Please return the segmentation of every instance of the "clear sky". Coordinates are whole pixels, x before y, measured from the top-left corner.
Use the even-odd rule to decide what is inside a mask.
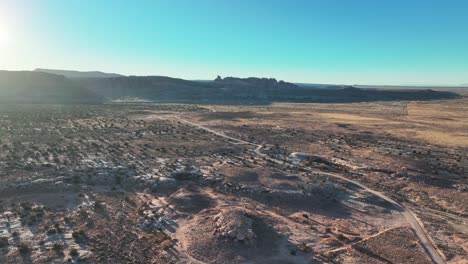
[[[193,79],[214,79],[217,75],[246,77],[250,76],[271,77],[297,82],[363,84],[455,84],[468,83],[468,0],[243,0],[16,0],[0,0],[0,70],[31,70],[37,67],[58,69],[97,70],[137,75],[163,75]]]

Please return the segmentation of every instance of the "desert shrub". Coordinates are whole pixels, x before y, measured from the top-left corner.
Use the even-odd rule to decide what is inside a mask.
[[[8,238],[6,237],[0,237],[0,248],[3,248],[8,246],[9,245]]]
[[[68,224],[72,221],[72,218],[70,217],[65,216],[64,218],[64,222]]]
[[[86,241],[87,237],[86,233],[82,230],[77,230],[79,231],[74,231],[72,234],[72,236],[75,240],[77,243],[82,243]]]
[[[75,257],[79,255],[78,250],[76,248],[72,248],[69,253],[71,257],[72,256]]]
[[[344,241],[347,240],[347,237],[342,234],[338,234],[337,237],[340,241]]]
[[[44,215],[44,211],[40,210],[42,211],[36,211],[36,217],[38,218],[42,218]]]
[[[47,230],[47,235],[53,235],[57,233],[57,230],[55,228],[51,228]]]
[[[18,247],[18,249],[21,254],[25,254],[29,252],[30,250],[29,245],[25,244],[26,243],[21,243]]]
[[[144,215],[145,209],[146,208],[142,207],[138,209],[138,214],[142,216]]]
[[[163,250],[168,250],[171,246],[172,248],[173,243],[169,240],[166,240],[162,242],[161,245],[161,246]]]
[[[83,210],[82,209],[79,213],[80,217],[83,218],[88,218],[89,215],[87,211]]]
[[[62,251],[63,249],[63,245],[58,243],[54,243],[52,249],[55,251]]]
[[[25,210],[28,211],[32,209],[29,203],[23,202],[21,204],[20,202],[20,206]]]
[[[307,243],[303,243],[299,246],[299,250],[303,252],[309,252],[310,250],[310,248],[305,244]]]
[[[103,206],[101,202],[97,200],[94,202],[94,208],[95,210],[102,209],[103,209]]]
[[[57,222],[54,226],[57,232],[58,233],[62,233],[63,231],[61,227]]]

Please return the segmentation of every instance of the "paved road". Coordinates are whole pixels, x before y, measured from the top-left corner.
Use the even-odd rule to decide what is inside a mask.
[[[349,179],[338,174],[318,171],[305,167],[303,168],[310,172],[319,172],[324,175],[342,180],[353,184],[392,204],[395,208],[403,214],[406,220],[414,231],[426,251],[430,256],[434,263],[441,264],[445,264],[446,262],[442,253],[438,251],[432,240],[425,230],[422,223],[411,210],[405,207],[389,197],[382,193],[374,190],[366,186],[355,180]],[[176,119],[209,132],[216,135],[230,140],[240,144],[256,146],[255,153],[275,163],[283,165],[288,164],[288,162],[271,158],[267,155],[261,152],[263,146],[240,139],[235,138],[214,130],[179,117],[177,116],[172,116]]]

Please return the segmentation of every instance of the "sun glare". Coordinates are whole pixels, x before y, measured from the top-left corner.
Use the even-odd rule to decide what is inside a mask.
[[[0,21],[0,48],[5,48],[9,41],[9,35],[7,31],[7,29],[3,21]]]

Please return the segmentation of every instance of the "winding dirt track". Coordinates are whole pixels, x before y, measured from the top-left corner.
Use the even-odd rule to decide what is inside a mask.
[[[318,171],[305,167],[302,168],[310,172],[319,172],[324,175],[342,180],[351,183],[388,202],[394,206],[394,208],[401,212],[414,231],[426,251],[430,256],[434,263],[441,264],[445,264],[446,262],[442,253],[437,249],[429,235],[425,230],[422,223],[411,210],[405,207],[389,197],[382,193],[374,190],[364,185],[357,181],[349,179],[338,174]],[[224,133],[216,131],[199,124],[197,124],[177,116],[171,116],[180,121],[204,130],[218,136],[228,139],[237,143],[238,144],[242,144],[256,146],[255,152],[256,154],[265,158],[272,162],[283,165],[288,164],[288,162],[271,158],[267,155],[261,152],[263,145],[256,144],[240,139],[235,138],[224,134]]]

